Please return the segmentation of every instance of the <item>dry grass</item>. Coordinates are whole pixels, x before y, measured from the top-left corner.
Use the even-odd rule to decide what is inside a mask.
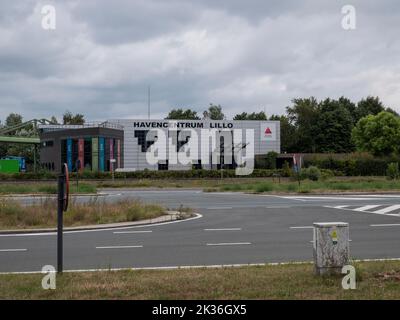
[[[99,200],[94,197],[91,201],[84,203],[71,202],[67,211],[64,215],[64,226],[75,226],[97,224],[122,222],[135,221],[154,218],[165,214],[165,209],[158,205],[152,204],[146,204],[134,199],[127,200],[123,200],[113,203],[107,203],[103,200]],[[0,229],[18,229],[48,227],[56,227],[56,209],[57,207],[55,199],[46,198],[39,203],[29,206],[25,206],[13,200],[0,199]]]
[[[0,185],[0,194],[57,194],[57,186],[56,182],[52,183],[42,183],[32,182],[18,183],[2,182]],[[86,183],[79,183],[77,187],[75,181],[70,182],[70,193],[96,193],[96,188],[94,184]]]
[[[312,264],[214,269],[149,270],[134,271],[71,273],[65,273],[57,278],[57,289],[46,291],[41,288],[41,280],[43,275],[0,275],[0,299],[7,299],[400,299],[400,279],[391,275],[400,273],[400,262],[365,262],[356,264],[358,282],[356,290],[343,290],[341,286],[341,277],[318,277],[313,275],[313,268]]]

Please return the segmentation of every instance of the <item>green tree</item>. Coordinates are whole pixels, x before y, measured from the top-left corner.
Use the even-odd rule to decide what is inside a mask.
[[[369,96],[367,98],[363,99],[357,103],[356,114],[356,122],[362,118],[368,115],[376,115],[381,112],[386,110],[384,106],[380,100],[379,97],[375,97]]]
[[[56,117],[54,116],[53,115],[50,119],[51,124],[58,124],[58,121]]]
[[[369,115],[360,119],[357,124],[353,129],[352,134],[352,139],[359,151],[368,151],[377,156],[388,155],[399,151],[400,127],[400,118],[389,112],[382,111],[376,115]]]
[[[353,119],[348,109],[343,103],[343,100],[332,100],[328,98],[319,103],[317,117],[314,129],[315,129],[315,134],[316,152],[332,152],[343,153],[353,151],[353,146],[351,142],[351,134],[353,126]]]
[[[219,120],[224,120],[225,118],[225,116],[223,112],[222,111],[222,107],[219,105],[214,105],[210,103],[209,109],[203,112],[203,117],[204,119]]]
[[[69,111],[66,111],[63,116],[63,124],[66,125],[81,125],[85,123],[84,115],[78,113],[74,115]]]
[[[22,119],[23,119],[21,115],[16,113],[10,113],[7,117],[5,122],[5,126],[8,127],[16,126],[17,125],[22,124]]]
[[[314,97],[304,98],[306,99],[298,98],[292,100],[293,106],[287,108],[287,114],[289,121],[295,128],[296,141],[295,142],[296,148],[295,152],[315,152],[317,147],[315,139],[317,127],[318,111],[319,113],[318,105],[318,101]]]
[[[269,119],[269,120],[274,121],[280,121],[281,147],[281,152],[286,152],[288,153],[293,152],[297,152],[298,150],[296,143],[297,138],[296,133],[296,129],[294,125],[290,122],[288,117],[284,115],[272,115]]]
[[[180,108],[178,109],[172,109],[169,113],[167,117],[164,119],[183,120],[199,120],[200,118],[197,114],[197,112],[193,110],[189,109],[184,110]]]
[[[346,109],[350,114],[352,118],[353,125],[355,125],[359,119],[358,120],[357,109],[356,104],[349,99],[343,96],[338,99],[338,104]]]
[[[254,112],[249,114],[246,112],[241,113],[234,116],[233,120],[267,120],[267,117],[264,111],[262,111],[258,113]]]

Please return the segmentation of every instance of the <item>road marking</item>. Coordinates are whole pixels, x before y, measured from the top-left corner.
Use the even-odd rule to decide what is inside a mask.
[[[102,268],[94,269],[76,269],[64,270],[63,272],[73,273],[84,272],[109,272],[143,270],[165,270],[188,269],[202,269],[207,268],[211,269],[218,268],[236,268],[258,266],[271,266],[294,265],[300,265],[307,264],[311,265],[315,262],[311,261],[294,261],[292,262],[271,262],[267,263],[263,262],[259,263],[237,264],[228,264],[206,265],[191,265],[169,266],[147,267],[108,268],[100,269]],[[400,261],[400,258],[385,258],[381,259],[357,259],[353,262],[371,262],[394,261]],[[15,274],[41,274],[42,272],[40,269],[35,271],[5,272],[0,272],[0,275]]]
[[[340,206],[323,206],[327,208],[339,209],[348,211],[359,212],[374,214],[384,215],[389,216],[400,217],[400,213],[395,213],[391,214],[387,212],[389,212],[400,209],[400,205],[384,205],[380,204],[382,205],[368,205],[356,208],[350,208],[350,205]],[[374,211],[370,211],[370,210],[380,206],[385,206],[385,207],[379,210]]]
[[[137,246],[104,246],[96,247],[96,249],[122,249],[137,248],[141,248],[144,246],[140,245],[135,245]]]
[[[243,229],[239,228],[217,228],[213,229],[204,229],[204,231],[240,231]]]
[[[372,201],[379,200],[385,200],[383,199],[376,198],[356,197],[348,197],[344,196],[340,197],[328,196],[285,196],[282,198],[290,199],[306,201],[309,200],[343,200],[341,201],[348,200],[357,200],[355,201],[362,200],[374,200]]]
[[[208,207],[205,209],[212,210],[217,210],[228,209],[232,209],[232,207]]]
[[[239,242],[237,243],[208,243],[205,245],[210,246],[226,246],[243,245],[251,245],[251,243],[249,242],[243,242],[239,243]]]
[[[312,226],[293,226],[295,227],[290,227],[290,229],[311,229],[315,227]]]
[[[142,230],[140,231],[116,231],[112,233],[117,234],[128,234],[143,233],[149,233],[153,232],[150,230]]]
[[[122,227],[108,228],[97,229],[87,230],[65,231],[64,230],[64,234],[82,233],[89,232],[113,231],[116,230],[124,230],[138,228],[145,228],[157,226],[162,226],[170,224],[185,222],[198,219],[204,216],[198,213],[195,213],[195,216],[187,219],[170,221],[166,222],[162,222],[150,224],[137,225],[133,226]],[[44,232],[40,233],[28,233],[6,234],[0,234],[0,237],[18,237],[41,236],[54,236],[58,234],[55,232]]]
[[[369,226],[374,227],[389,227],[396,226],[400,226],[400,224],[372,224]]]
[[[312,240],[308,242],[313,243],[314,243],[314,240]],[[347,241],[352,242],[352,240],[350,239]]]
[[[275,209],[284,208],[291,208],[294,206],[266,206],[265,208],[270,209],[274,209],[277,208]]]
[[[377,214],[385,214],[392,211],[400,209],[400,205],[393,205],[388,207],[372,212],[374,213]]]
[[[376,208],[380,206],[381,205],[365,205],[367,206],[363,206],[358,208],[352,209],[355,211],[368,211],[368,210]]]
[[[27,249],[0,249],[0,252],[20,252],[27,251]]]

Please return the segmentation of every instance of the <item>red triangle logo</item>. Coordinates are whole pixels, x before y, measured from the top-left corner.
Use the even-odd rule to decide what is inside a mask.
[[[265,131],[265,134],[272,134],[272,132],[268,126]]]

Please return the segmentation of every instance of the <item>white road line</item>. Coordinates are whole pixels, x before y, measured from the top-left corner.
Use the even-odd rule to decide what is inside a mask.
[[[371,209],[372,209],[376,208],[382,205],[365,205],[367,206],[363,206],[358,208],[352,209],[355,211],[367,211]]]
[[[143,230],[141,231],[116,231],[112,233],[117,234],[129,234],[144,233],[152,233],[152,231],[150,230]]]
[[[243,229],[239,228],[217,228],[213,229],[204,229],[204,231],[240,231]]]
[[[294,265],[300,265],[307,264],[311,265],[315,262],[311,261],[295,261],[291,262],[271,262],[267,263],[263,262],[259,263],[239,264],[230,264],[208,265],[191,265],[169,266],[147,267],[108,268],[100,269],[102,268],[94,269],[76,269],[64,270],[65,273],[102,272],[134,271],[141,270],[168,270],[191,269],[201,269],[208,268],[206,269],[221,268],[236,268],[258,266],[271,266]],[[353,262],[369,262],[392,261],[400,261],[400,258],[386,258],[382,259],[357,259]],[[19,274],[39,274],[43,272],[40,269],[35,271],[5,272],[0,272],[0,275]]]
[[[96,247],[96,249],[122,249],[137,248],[141,248],[144,246],[140,245],[135,245],[137,246],[104,246]]]
[[[64,231],[64,234],[82,233],[91,232],[101,232],[106,231],[123,230],[139,228],[145,228],[157,226],[162,226],[170,224],[187,222],[189,221],[198,219],[204,216],[198,213],[195,213],[195,216],[187,219],[170,221],[166,222],[162,222],[150,224],[146,224],[133,226],[124,227],[106,228],[100,229],[84,230],[68,231]],[[55,232],[45,232],[41,233],[28,233],[6,234],[0,234],[0,237],[18,237],[41,236],[54,236],[58,234]]]
[[[290,227],[290,229],[311,229],[314,227],[312,226],[293,226],[295,227]]]
[[[374,213],[377,214],[384,214],[395,210],[400,209],[400,205],[393,205],[388,207],[372,212]]]
[[[232,209],[232,207],[208,207],[205,209],[212,210],[219,210],[228,209]]]
[[[0,249],[0,252],[22,252],[27,251],[27,249]]]
[[[291,208],[294,206],[267,206],[264,208],[270,209],[274,209],[287,208]]]
[[[334,206],[333,208],[337,209],[341,209],[349,207],[349,205],[341,205],[339,206]],[[326,207],[330,207],[332,206],[328,206]]]
[[[308,242],[313,243],[315,242],[312,240]],[[352,240],[350,239],[347,241],[352,242]]]
[[[242,245],[251,245],[251,243],[249,242],[242,242],[240,243],[208,243],[205,245],[210,246],[225,246]]]
[[[400,224],[372,224],[369,226],[374,227],[389,227],[396,226],[400,226]]]
[[[297,196],[286,196],[282,198],[290,199],[306,201],[309,200],[343,200],[341,201],[350,200],[374,200],[372,201],[379,200],[383,200],[385,199],[374,198],[370,198],[362,197],[358,198],[354,197],[347,197],[343,196],[341,197],[325,196],[327,197],[321,196],[305,196],[301,197]]]

